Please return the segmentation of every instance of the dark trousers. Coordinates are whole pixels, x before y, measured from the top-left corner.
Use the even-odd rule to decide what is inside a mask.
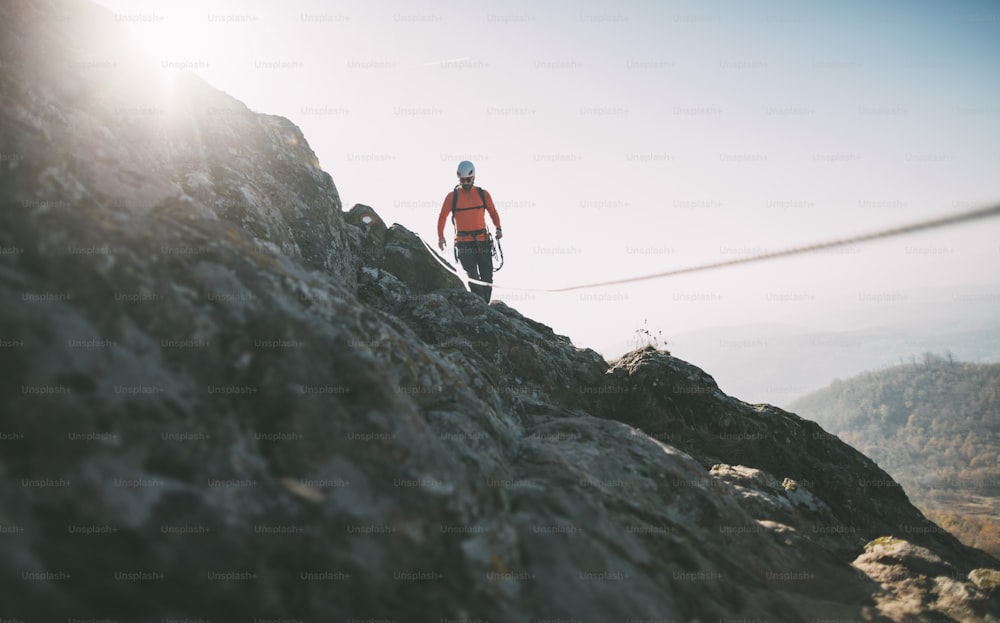
[[[459,261],[470,278],[491,283],[493,274],[492,251],[489,243],[483,241],[471,242],[457,242],[455,246]],[[480,296],[489,304],[493,287],[470,283],[469,287],[471,292]]]

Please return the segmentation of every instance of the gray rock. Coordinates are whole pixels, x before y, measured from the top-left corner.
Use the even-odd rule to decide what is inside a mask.
[[[895,621],[931,620],[964,621],[996,620],[996,600],[988,610],[984,605],[990,602],[985,596],[996,591],[996,586],[991,587],[978,580],[990,575],[1000,577],[998,572],[984,569],[974,570],[967,575],[959,573],[956,569],[927,548],[917,546],[903,539],[884,537],[870,542],[853,564],[860,571],[880,584],[885,591],[877,596],[879,613]]]
[[[109,13],[80,1],[11,1],[0,6],[3,59],[0,128],[5,159],[0,166],[0,526],[0,574],[6,587],[0,619],[231,620],[263,619],[432,621],[445,619],[618,621],[818,620],[899,620],[899,612],[982,618],[997,590],[993,560],[934,529],[874,463],[800,417],[726,396],[704,371],[654,349],[639,350],[611,364],[499,301],[486,305],[429,256],[413,232],[386,223],[367,205],[342,212],[336,189],[297,128],[286,120],[259,114],[186,74],[177,74],[170,105],[161,100],[160,72],[111,36]],[[914,573],[905,587],[879,571],[895,560],[865,544],[878,536],[905,533],[918,554],[899,558]],[[78,59],[104,59],[116,69],[102,74]]]

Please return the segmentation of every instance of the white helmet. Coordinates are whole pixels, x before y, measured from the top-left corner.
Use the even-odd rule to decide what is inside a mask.
[[[457,168],[457,173],[458,177],[475,177],[475,168],[472,162],[466,160],[461,162],[460,162]]]
[[[459,163],[457,170],[457,174],[460,184],[464,190],[472,187],[475,177],[475,168],[472,162],[466,160]]]

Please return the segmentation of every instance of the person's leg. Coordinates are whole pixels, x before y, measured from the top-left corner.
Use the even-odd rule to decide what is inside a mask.
[[[492,283],[493,270],[491,249],[487,243],[481,245],[477,254],[479,278],[482,281]],[[481,294],[486,302],[489,303],[491,298],[492,286],[481,286]]]
[[[457,243],[456,248],[460,263],[470,279],[482,280],[480,276],[477,248],[475,243]],[[470,283],[469,288],[471,292],[479,296],[482,296],[481,288],[478,284]]]

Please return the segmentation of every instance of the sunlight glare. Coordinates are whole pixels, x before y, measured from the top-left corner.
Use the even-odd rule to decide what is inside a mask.
[[[136,10],[134,4],[122,2],[114,5],[116,21],[125,25],[130,36],[140,51],[154,60],[161,70],[164,87],[175,84],[178,72],[189,70],[200,73],[210,68],[216,51],[224,46],[225,42],[220,40],[222,33],[209,22],[206,10],[195,3],[180,2],[159,4],[152,8]]]

